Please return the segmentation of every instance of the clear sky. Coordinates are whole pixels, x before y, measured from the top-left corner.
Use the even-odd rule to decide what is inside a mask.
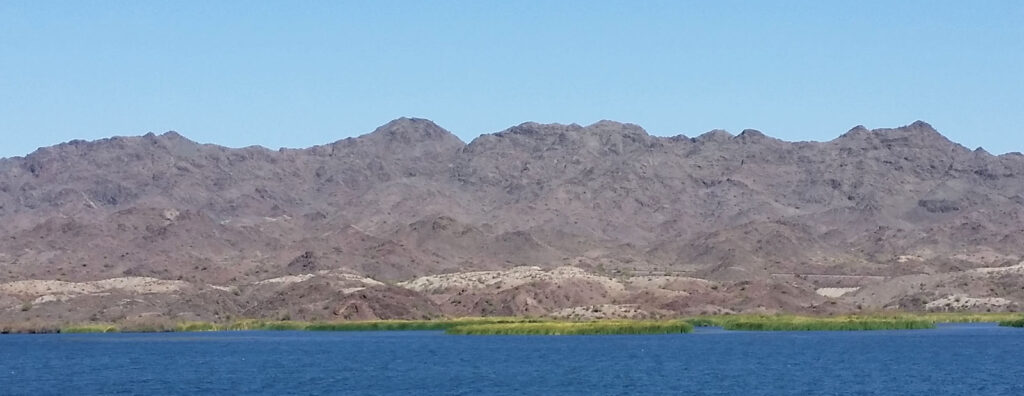
[[[363,134],[400,115],[429,118],[466,140],[527,121],[589,124],[602,118],[639,124],[653,134],[694,136],[718,127],[735,133],[749,127],[786,140],[831,140],[859,123],[871,128],[900,126],[924,119],[952,139],[972,148],[982,146],[995,154],[1024,149],[1024,1],[596,1],[174,1],[95,1],[1,0],[0,5],[0,157],[21,155],[62,141],[175,130],[196,141],[232,146],[305,147]]]

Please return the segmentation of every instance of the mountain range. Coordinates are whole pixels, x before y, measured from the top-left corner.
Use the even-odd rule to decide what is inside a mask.
[[[854,128],[827,142],[785,142],[748,129],[735,136],[719,129],[692,138],[651,136],[637,125],[603,121],[588,126],[526,123],[466,143],[429,120],[401,117],[365,135],[305,149],[230,148],[196,143],[174,132],[64,143],[0,162],[0,323],[204,319],[275,317],[314,319],[393,318],[481,315],[646,316],[732,312],[838,312],[879,309],[930,310],[1014,310],[1024,301],[1024,154],[997,155],[952,143],[924,121],[892,129]]]

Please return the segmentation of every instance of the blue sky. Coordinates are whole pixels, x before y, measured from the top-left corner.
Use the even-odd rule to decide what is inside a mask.
[[[466,140],[527,121],[589,124],[603,118],[640,124],[653,134],[694,136],[717,127],[735,132],[749,127],[786,140],[829,140],[860,123],[870,128],[899,126],[924,119],[952,139],[972,148],[982,146],[995,153],[1024,150],[1024,2],[1018,1],[399,1],[177,1],[3,1],[0,9],[0,156],[24,155],[39,147],[64,141],[175,130],[197,141],[232,146],[303,147],[363,134],[400,115],[430,118]]]

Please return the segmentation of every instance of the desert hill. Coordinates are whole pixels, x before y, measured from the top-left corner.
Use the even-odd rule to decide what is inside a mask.
[[[429,120],[402,117],[368,134],[306,149],[229,148],[193,142],[176,133],[69,142],[0,161],[0,322],[108,320],[142,317],[215,319],[230,316],[283,316],[323,319],[498,314],[535,315],[669,315],[677,313],[765,310],[830,311],[883,308],[1005,310],[1024,302],[1024,271],[1014,270],[1024,257],[1024,156],[1016,153],[997,156],[961,147],[922,121],[894,129],[855,128],[828,142],[784,142],[750,129],[735,135],[717,130],[693,138],[651,136],[639,126],[604,120],[589,126],[525,123],[466,143]]]

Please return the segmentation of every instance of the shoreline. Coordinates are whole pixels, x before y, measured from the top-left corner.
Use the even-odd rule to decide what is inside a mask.
[[[729,315],[695,316],[651,320],[621,319],[587,320],[580,321],[535,317],[474,317],[421,320],[379,320],[316,322],[246,319],[220,323],[191,321],[146,323],[141,322],[56,324],[0,324],[0,334],[31,334],[138,333],[230,331],[258,330],[287,331],[444,331],[448,334],[527,334],[548,335],[571,334],[646,334],[687,333],[696,327],[719,327],[727,331],[849,331],[933,329],[938,323],[997,323],[1001,326],[1024,328],[1024,313],[925,313],[894,312],[860,315],[815,316],[782,314],[772,315],[755,315],[749,314]]]

